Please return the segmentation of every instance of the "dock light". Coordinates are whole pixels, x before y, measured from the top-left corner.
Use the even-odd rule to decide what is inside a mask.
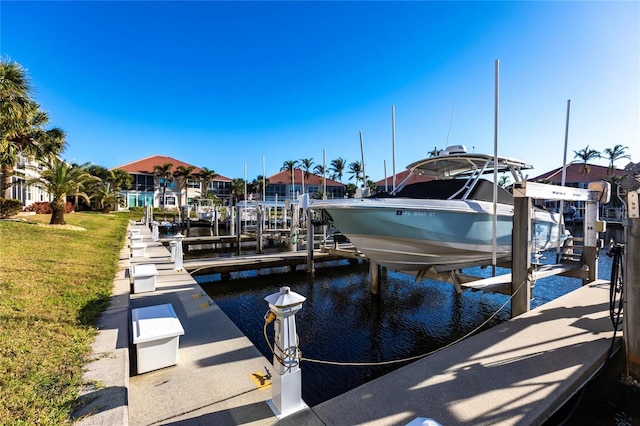
[[[267,402],[278,419],[291,415],[308,407],[301,398],[301,372],[299,365],[301,355],[298,345],[295,320],[295,313],[300,310],[306,298],[295,292],[291,291],[289,287],[283,286],[278,292],[265,297],[269,305],[269,311],[265,317],[265,321],[274,321],[273,366],[276,372],[272,379],[272,399]]]

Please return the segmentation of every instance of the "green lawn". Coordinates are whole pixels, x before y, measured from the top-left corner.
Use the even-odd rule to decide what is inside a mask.
[[[89,360],[91,342],[96,334],[95,323],[98,316],[107,306],[118,265],[119,252],[124,245],[128,220],[140,218],[141,213],[116,213],[107,215],[83,212],[64,215],[69,227],[42,226],[49,222],[50,215],[29,216],[28,222],[0,221],[0,424],[67,424],[82,382],[83,367]],[[86,230],[68,229],[80,226]]]

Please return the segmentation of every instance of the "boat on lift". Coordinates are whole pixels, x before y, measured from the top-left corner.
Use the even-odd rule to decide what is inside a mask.
[[[465,145],[456,145],[441,151],[438,155],[415,162],[407,166],[410,174],[392,193],[381,193],[365,198],[314,200],[309,207],[326,213],[337,228],[368,258],[392,270],[418,272],[436,265],[488,264],[492,262],[494,246],[497,258],[509,257],[511,253],[514,202],[511,192],[482,177],[495,172],[508,173],[515,183],[524,180],[522,172],[533,167],[522,161],[499,156],[496,163],[493,155],[467,153]],[[558,242],[568,238],[561,230],[559,214],[535,207],[532,213],[532,249],[538,251],[556,247]],[[497,219],[494,227],[494,185],[496,194],[495,207]],[[423,176],[422,181],[416,182],[416,175]]]

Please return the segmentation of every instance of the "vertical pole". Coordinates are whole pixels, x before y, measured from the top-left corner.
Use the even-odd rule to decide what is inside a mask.
[[[261,254],[263,253],[263,241],[262,234],[263,222],[262,218],[263,214],[262,208],[259,206],[256,207],[257,221],[256,225],[257,235],[257,239],[256,243],[257,247],[257,252]]]
[[[396,151],[395,147],[396,143],[395,136],[395,105],[392,105],[392,177],[393,191],[396,187]]]
[[[214,213],[214,228],[215,236],[219,236],[219,216],[220,210],[219,206],[216,206],[215,205],[213,215]]]
[[[640,212],[638,191],[629,191],[627,196],[628,216],[625,223],[626,242],[624,260],[624,331],[627,365],[627,376],[636,381],[640,381],[640,263],[637,259],[640,259]]]
[[[514,197],[514,209],[512,239],[512,283],[511,287],[512,295],[517,291],[513,297],[511,303],[511,314],[512,318],[529,311],[530,305],[530,281],[529,274],[531,253],[530,252],[530,238],[531,234],[530,229],[532,203],[530,197]]]
[[[307,272],[314,276],[315,272],[314,265],[314,228],[312,223],[313,215],[313,211],[309,208],[307,208],[307,268]]]
[[[495,60],[495,93],[494,116],[494,162],[493,203],[493,219],[492,242],[492,260],[493,274],[495,277],[495,270],[497,262],[497,220],[498,216],[497,207],[497,190],[498,178],[497,174],[498,170],[498,140],[499,118],[499,60]]]
[[[583,226],[584,226],[584,238],[583,259],[583,263],[588,266],[588,279],[583,281],[583,285],[593,282],[597,279],[598,273],[597,263],[598,251],[598,235],[596,225],[597,227],[597,203],[594,201],[587,201],[585,204],[585,210]]]
[[[380,266],[374,261],[370,260],[369,265],[370,278],[371,282],[370,291],[372,295],[378,295],[380,290]]]
[[[240,254],[241,250],[241,235],[242,231],[241,222],[242,217],[240,208],[237,208],[236,221],[236,232],[237,250],[237,254]]]

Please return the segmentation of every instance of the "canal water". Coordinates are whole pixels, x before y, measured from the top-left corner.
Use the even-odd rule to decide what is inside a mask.
[[[269,307],[263,298],[284,286],[308,298],[295,318],[303,358],[342,363],[372,363],[410,358],[426,354],[470,334],[496,325],[510,318],[509,296],[467,291],[458,295],[452,285],[430,280],[415,283],[413,277],[390,271],[382,282],[380,296],[370,295],[367,264],[352,264],[347,261],[337,261],[318,268],[313,278],[303,271],[291,272],[284,268],[239,273],[229,280],[222,280],[219,274],[193,277],[269,361],[273,358],[263,335],[264,316]],[[608,367],[547,424],[640,425],[640,390],[622,382],[625,361],[623,351],[619,351],[610,362]],[[303,400],[311,407],[396,369],[409,362],[378,366],[353,366],[329,365],[302,361]],[[581,280],[561,277],[550,277],[538,281],[535,286],[532,310],[581,286]],[[603,250],[599,259],[599,278],[609,279],[612,261]],[[489,276],[491,270],[478,268],[464,271]],[[549,263],[555,258],[555,253],[545,253]],[[222,255],[230,255],[229,250],[216,250]],[[273,339],[273,328],[269,325],[268,336]],[[217,251],[205,251],[202,256],[210,256]],[[194,251],[187,256],[196,256]]]

